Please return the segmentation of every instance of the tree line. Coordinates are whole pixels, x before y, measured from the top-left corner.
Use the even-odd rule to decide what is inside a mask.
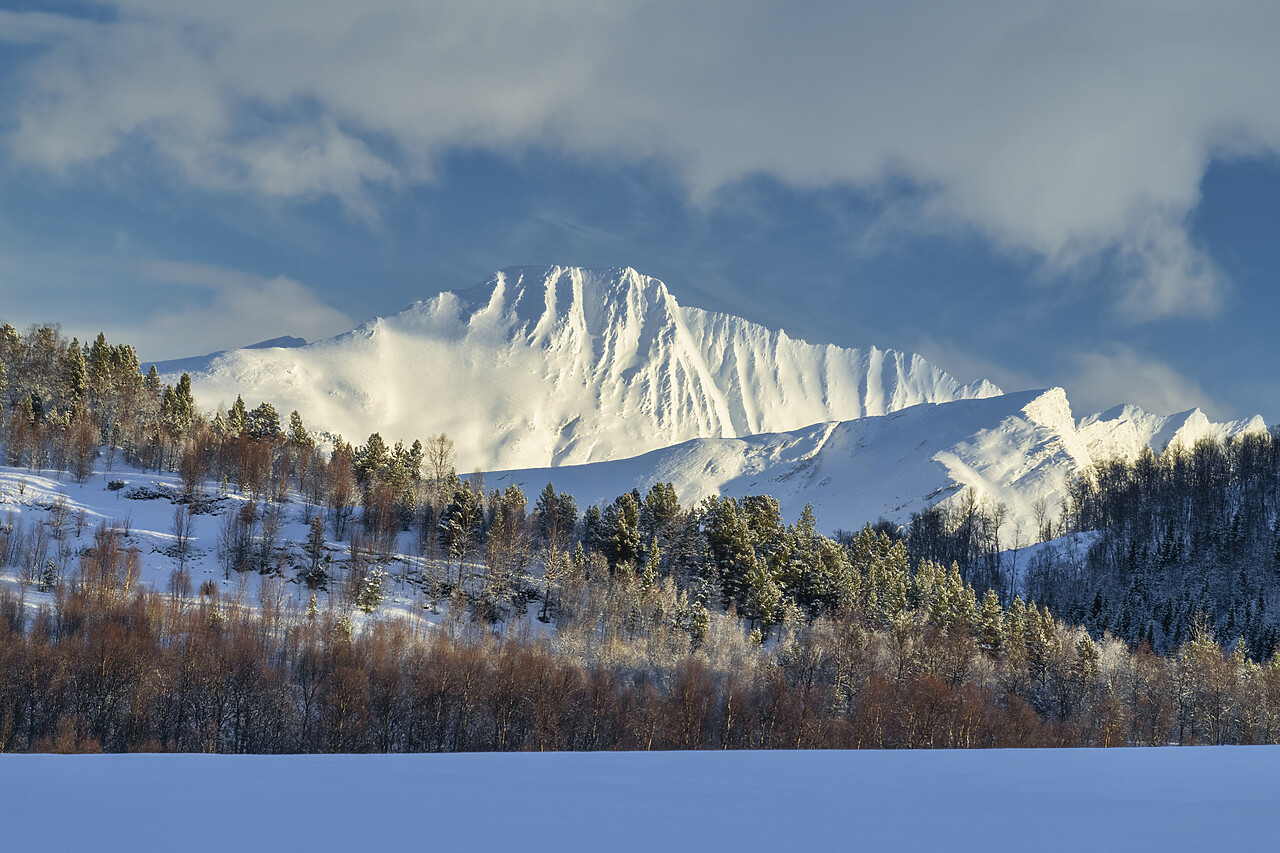
[[[922,515],[902,531],[884,524],[824,537],[811,507],[789,525],[772,497],[710,498],[685,508],[669,483],[580,510],[574,497],[547,484],[531,506],[520,488],[486,489],[481,475],[458,476],[448,436],[390,446],[375,432],[360,446],[309,431],[296,411],[285,425],[269,401],[202,414],[191,397],[189,378],[169,387],[139,369],[129,347],[66,342],[54,326],[21,335],[4,326],[0,363],[0,422],[10,463],[76,472],[72,424],[89,431],[88,471],[118,452],[133,464],[179,472],[181,488],[152,496],[173,502],[177,566],[164,593],[136,588],[139,554],[125,525],[103,525],[83,553],[64,548],[67,513],[55,524],[0,521],[0,563],[16,566],[25,585],[2,599],[0,748],[264,751],[831,746],[981,746],[1274,741],[1280,667],[1269,645],[1233,638],[1214,599],[1186,607],[1182,632],[1134,634],[1089,620],[1088,595],[1110,602],[1128,565],[1106,556],[1142,554],[1139,537],[1159,530],[1171,555],[1216,548],[1200,565],[1217,567],[1230,547],[1239,566],[1262,553],[1265,523],[1274,548],[1276,467],[1270,436],[1096,466],[1072,485],[1060,516],[1038,518],[1039,536],[1095,530],[1085,569],[1045,549],[1019,579],[1009,569],[1002,511],[973,497]],[[240,591],[227,601],[212,583],[192,591],[182,544],[196,514],[220,515],[217,555]],[[376,615],[386,583],[414,592],[424,610],[448,602],[446,630],[429,631],[413,620],[371,618],[355,631],[356,610]],[[32,616],[20,597],[36,583],[55,595]],[[285,540],[282,525],[290,514],[308,526],[303,542]],[[120,376],[88,367],[116,359]]]

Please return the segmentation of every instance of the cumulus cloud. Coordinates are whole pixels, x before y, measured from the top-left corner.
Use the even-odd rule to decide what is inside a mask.
[[[1180,373],[1167,363],[1122,345],[1113,345],[1094,351],[1078,354],[1072,358],[1072,371],[1065,384],[1077,417],[1107,409],[1122,401],[1135,403],[1150,412],[1158,414],[1170,414],[1200,407],[1209,417],[1220,419],[1226,416],[1227,408],[1219,403],[1202,386]]]
[[[151,146],[198,186],[290,198],[333,194],[360,216],[374,215],[373,189],[430,177],[434,157],[458,145],[509,151],[536,144],[592,157],[664,157],[677,162],[696,198],[746,175],[765,173],[799,185],[847,184],[873,190],[906,180],[925,196],[912,212],[912,227],[973,230],[1004,249],[1038,258],[1050,274],[1113,261],[1125,272],[1115,304],[1133,320],[1213,312],[1223,299],[1224,278],[1186,229],[1205,168],[1214,156],[1280,151],[1280,64],[1274,57],[1280,22],[1267,2],[1173,3],[1162,0],[1058,3],[999,0],[951,5],[910,0],[889,4],[684,3],[665,0],[524,2],[285,0],[117,0],[115,17],[102,23],[38,13],[0,13],[0,38],[41,46],[21,68],[10,146],[19,157],[52,170],[87,168],[132,145]]]

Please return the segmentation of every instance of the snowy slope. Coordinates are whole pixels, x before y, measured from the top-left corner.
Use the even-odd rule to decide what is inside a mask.
[[[794,431],[737,438],[696,440],[627,459],[576,466],[495,472],[485,476],[487,486],[517,485],[534,494],[549,482],[577,496],[580,506],[607,501],[634,487],[644,492],[655,482],[672,482],[685,505],[709,495],[771,494],[780,500],[785,518],[794,520],[806,503],[814,504],[822,529],[855,528],[883,517],[899,522],[968,486],[1008,507],[1010,526],[1022,520],[1029,532],[1036,501],[1045,500],[1051,512],[1056,512],[1066,480],[1099,459],[1119,455],[1131,458],[1147,445],[1159,450],[1167,441],[1192,443],[1201,436],[1221,436],[1266,428],[1260,419],[1215,425],[1198,412],[1160,417],[1129,406],[1075,423],[1064,390],[1056,388],[934,405],[922,404],[879,417],[817,424]]]
[[[556,266],[506,269],[472,290],[442,294],[340,336],[303,347],[230,351],[202,363],[188,361],[198,402],[207,407],[231,402],[240,393],[250,406],[267,399],[284,413],[297,408],[310,425],[339,433],[358,443],[377,429],[384,438],[410,440],[445,431],[455,440],[460,469],[561,465],[619,458],[697,438],[725,438],[797,429],[809,424],[887,414],[913,405],[998,395],[1000,390],[986,381],[963,385],[920,357],[887,350],[812,345],[734,317],[680,306],[663,283],[629,269],[587,270]]]
[[[907,851],[1235,851],[1272,849],[1280,790],[1274,783],[1280,746],[1121,749],[818,751],[271,756],[123,755],[98,756],[0,755],[0,813],[7,849],[130,851],[141,849],[196,851],[506,850]]]

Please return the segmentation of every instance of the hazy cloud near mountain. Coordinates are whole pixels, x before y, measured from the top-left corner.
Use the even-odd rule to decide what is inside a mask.
[[[475,146],[514,153],[531,144],[597,158],[669,158],[678,163],[696,199],[739,177],[764,172],[803,186],[848,183],[892,195],[904,183],[922,199],[905,227],[977,233],[1001,249],[1038,258],[1048,274],[1065,274],[1116,261],[1128,275],[1114,306],[1135,320],[1217,311],[1226,283],[1213,261],[1189,237],[1187,226],[1209,158],[1280,151],[1279,67],[1273,59],[1280,23],[1269,3],[1090,2],[1066,4],[1016,2],[856,4],[514,2],[264,0],[118,0],[103,21],[40,13],[0,13],[0,39],[37,46],[20,65],[4,117],[10,149],[22,160],[59,173],[93,170],[136,151],[160,153],[186,181],[204,189],[284,198],[337,197],[355,217],[376,220],[379,189],[431,178],[433,158],[446,149]]]
[[[1066,387],[1071,394],[1076,417],[1110,408],[1119,401],[1132,402],[1151,412],[1172,413],[1200,407],[1210,419],[1221,419],[1229,409],[1216,401],[1207,390],[1166,363],[1122,345],[1113,345],[1097,351],[1082,353],[1074,357]]]
[[[88,341],[101,330],[114,342],[132,344],[144,362],[196,355],[289,334],[314,340],[349,330],[357,321],[327,304],[308,287],[284,276],[265,277],[216,266],[142,258],[95,257],[29,258],[0,251],[0,306],[5,307],[2,319],[22,328],[31,323],[61,323],[66,333]],[[125,301],[111,296],[116,282],[127,282],[133,297]],[[38,283],[29,277],[38,270]]]

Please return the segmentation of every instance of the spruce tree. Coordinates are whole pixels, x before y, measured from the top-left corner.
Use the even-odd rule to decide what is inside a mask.
[[[990,589],[985,594],[977,620],[977,638],[979,646],[985,650],[992,653],[998,652],[1002,648],[1004,639],[1004,614],[995,591]]]
[[[237,436],[244,434],[246,425],[247,415],[247,411],[246,406],[241,396],[237,395],[235,402],[229,410],[227,416],[227,424],[230,435]]]
[[[313,589],[326,587],[327,579],[327,572],[325,567],[328,559],[323,518],[320,513],[316,513],[311,521],[307,538],[304,546],[304,550],[309,562],[306,570],[303,575],[303,579],[309,588]]]
[[[372,613],[382,601],[382,587],[383,573],[380,569],[374,568],[367,573],[358,596],[356,604],[364,613]]]
[[[271,403],[265,401],[246,415],[244,423],[244,432],[251,439],[257,441],[267,440],[272,441],[276,439],[282,434],[280,418],[276,409]]]
[[[354,463],[357,478],[361,485],[367,485],[377,478],[381,477],[388,466],[390,458],[387,446],[378,432],[370,435],[365,445],[356,450]]]
[[[602,519],[602,538],[603,550],[611,565],[616,567],[632,562],[638,557],[640,549],[639,504],[633,493],[627,493],[620,496],[605,509]]]
[[[295,450],[303,450],[312,448],[314,444],[312,437],[305,427],[301,415],[297,410],[293,410],[290,415],[288,442]]]
[[[87,400],[88,384],[88,376],[83,354],[77,339],[73,338],[62,360],[59,379],[59,392],[61,399],[61,409],[65,412],[83,408]]]
[[[462,586],[465,560],[479,542],[482,531],[483,515],[483,508],[479,499],[470,488],[460,488],[455,490],[452,499],[442,512],[439,527],[439,535],[440,545],[450,557],[458,562],[458,589]]]
[[[186,435],[191,429],[195,416],[195,404],[192,392],[190,375],[184,372],[176,387],[165,386],[162,396],[161,412],[166,427],[174,434],[180,436]]]

